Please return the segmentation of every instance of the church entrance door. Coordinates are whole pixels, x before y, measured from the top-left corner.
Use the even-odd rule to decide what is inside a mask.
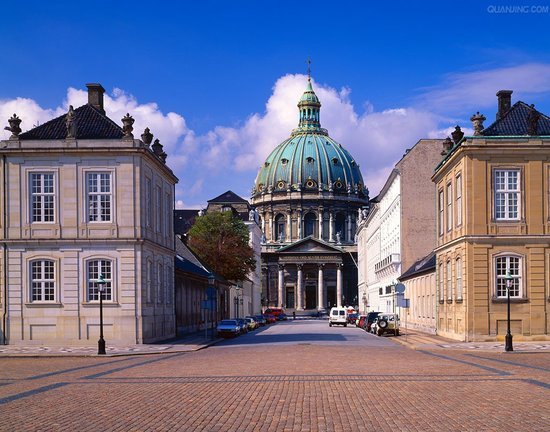
[[[336,287],[334,286],[327,286],[327,306],[326,304],[327,309],[331,309],[329,308],[334,307],[337,305],[336,298]]]
[[[295,307],[295,299],[294,288],[292,287],[287,287],[286,290],[286,308],[290,309],[294,309]]]
[[[316,309],[317,307],[317,287],[314,285],[306,285],[305,292],[306,290],[305,307],[307,309]]]

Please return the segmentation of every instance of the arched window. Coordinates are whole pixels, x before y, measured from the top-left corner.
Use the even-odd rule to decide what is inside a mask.
[[[51,260],[35,260],[30,262],[31,302],[55,302],[55,262]]]
[[[496,293],[496,297],[503,298],[507,296],[507,291],[506,280],[507,272],[509,272],[511,277],[510,298],[520,298],[523,294],[522,269],[522,259],[520,256],[510,255],[505,255],[503,256],[499,256],[495,258]]]
[[[286,228],[285,220],[285,216],[282,214],[278,214],[275,219],[275,240],[278,241],[284,241],[285,239],[285,226]]]
[[[92,302],[99,301],[101,283],[100,285],[98,282],[101,275],[104,281],[103,288],[103,300],[109,301],[113,301],[112,272],[112,261],[105,259],[96,259],[87,261],[87,301]]]
[[[346,217],[345,213],[338,213],[336,214],[335,223],[335,232],[336,234],[340,233],[340,240],[345,242],[346,238]]]
[[[316,220],[316,216],[315,214],[310,212],[305,215],[304,220],[304,237],[313,236],[315,236]]]

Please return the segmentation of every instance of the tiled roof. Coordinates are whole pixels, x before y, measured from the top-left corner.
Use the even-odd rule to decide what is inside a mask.
[[[197,216],[198,216],[199,210],[174,210],[174,230],[175,234],[186,235],[187,233],[193,225]]]
[[[427,272],[435,271],[436,260],[436,256],[435,252],[431,252],[430,254],[423,258],[417,261],[398,278],[401,281],[408,279],[417,275]]]
[[[76,130],[76,139],[118,139],[122,138],[124,134],[121,127],[114,122],[92,105],[86,104],[74,110],[77,125]],[[19,135],[20,140],[61,140],[67,137],[66,114],[58,117]]]
[[[531,110],[534,108],[518,100],[504,115],[504,116],[497,120],[481,132],[482,136],[528,136],[529,124],[528,120]],[[535,110],[540,116],[540,117],[537,123],[536,136],[550,135],[550,118],[547,116]]]
[[[241,203],[243,202],[248,203],[248,201],[242,198],[230,190],[222,194],[217,197],[207,201],[209,203]]]

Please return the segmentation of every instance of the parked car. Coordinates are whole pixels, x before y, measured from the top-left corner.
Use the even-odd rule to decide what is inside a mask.
[[[356,322],[358,318],[359,314],[354,312],[352,313],[348,313],[348,317],[347,319],[349,324],[355,325],[357,324]]]
[[[241,333],[244,334],[248,332],[248,325],[245,319],[243,318],[237,318],[237,322],[238,322],[241,329]]]
[[[253,330],[259,327],[260,325],[256,317],[254,316],[248,316],[244,318],[248,321],[248,320],[252,320],[252,327],[249,322],[249,329]]]
[[[285,312],[281,313],[277,316],[276,317],[278,321],[283,321],[288,319],[288,317]]]
[[[275,316],[271,314],[265,314],[264,312],[264,316],[268,324],[271,324],[276,322],[277,320]]]
[[[254,318],[256,318],[257,322],[258,322],[259,326],[264,326],[268,323],[263,315],[255,315]]]
[[[241,333],[241,329],[239,324],[237,320],[221,320],[216,327],[217,335],[221,337],[233,337],[237,336]]]
[[[371,326],[374,321],[381,313],[382,312],[367,312],[367,317],[364,321],[363,325],[363,329],[368,332],[371,332]]]
[[[348,320],[348,315],[347,310],[346,308],[338,307],[334,307],[330,309],[329,318],[329,327],[332,327],[334,325],[342,325],[347,328]]]
[[[364,328],[364,322],[367,317],[367,315],[359,315],[358,317],[356,326],[362,328]]]
[[[285,312],[283,308],[274,307],[270,307],[265,310],[264,315],[267,314],[275,316],[276,319],[278,319],[279,315],[284,314],[282,315],[286,316]]]
[[[376,333],[379,337],[386,333],[390,333],[396,335],[394,336],[399,336],[399,316],[396,314],[380,314],[377,318],[376,329]]]

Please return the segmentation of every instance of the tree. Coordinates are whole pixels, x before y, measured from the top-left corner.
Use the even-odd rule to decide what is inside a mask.
[[[256,262],[253,249],[249,245],[249,233],[245,224],[230,212],[211,212],[197,218],[188,235],[188,245],[205,264],[217,274],[229,280],[239,281],[244,279],[249,272],[255,270]]]

